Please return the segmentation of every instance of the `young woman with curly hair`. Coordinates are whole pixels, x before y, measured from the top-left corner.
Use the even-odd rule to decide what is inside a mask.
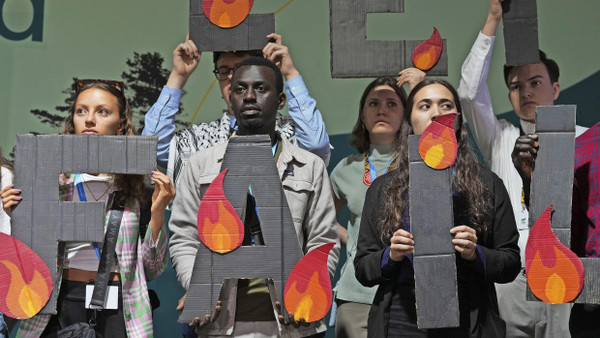
[[[155,185],[151,200],[150,213],[151,217],[146,231],[141,230],[141,207],[146,202],[143,175],[135,175],[91,173],[71,174],[61,174],[59,179],[61,201],[108,201],[110,196],[119,196],[119,203],[124,208],[108,285],[118,287],[118,309],[105,309],[97,312],[85,308],[86,284],[96,279],[99,262],[98,244],[87,242],[60,242],[58,260],[59,264],[58,279],[54,284],[59,290],[56,315],[37,315],[20,323],[18,337],[56,337],[57,332],[74,323],[96,321],[95,332],[102,337],[153,337],[152,315],[146,282],[160,275],[167,264],[167,237],[163,228],[165,208],[174,196],[175,191],[169,177],[155,170],[150,178]],[[117,81],[97,80],[79,80],[75,82],[76,98],[61,134],[92,135],[135,135],[131,120],[132,114],[123,92],[123,84]],[[18,189],[12,188],[2,192],[3,207],[8,211],[21,200]],[[109,219],[113,211],[107,207],[105,218]]]
[[[488,337],[503,336],[503,321],[499,318],[494,283],[505,283],[514,280],[520,269],[520,260],[517,242],[518,235],[509,198],[502,182],[497,176],[477,162],[469,147],[466,129],[462,123],[456,132],[458,144],[458,154],[453,166],[453,192],[454,226],[448,233],[448,241],[452,241],[456,252],[457,274],[460,315],[460,326],[456,328],[421,330],[416,325],[415,289],[412,257],[413,249],[428,238],[420,238],[416,244],[410,231],[408,188],[409,169],[407,160],[404,156],[397,169],[377,179],[367,192],[355,260],[356,277],[364,286],[378,286],[369,316],[368,328],[370,337],[397,336],[424,337],[464,337],[481,336]],[[421,134],[436,117],[450,113],[461,113],[461,108],[457,93],[451,85],[444,81],[428,79],[417,84],[408,97],[406,113],[415,134]]]

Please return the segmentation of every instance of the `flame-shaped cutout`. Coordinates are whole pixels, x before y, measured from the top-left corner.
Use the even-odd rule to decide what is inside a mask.
[[[424,71],[431,69],[438,61],[441,55],[443,44],[443,42],[438,30],[434,26],[434,30],[430,38],[424,41],[416,47],[413,51],[412,56],[412,60],[415,67]]]
[[[225,196],[223,188],[223,183],[225,175],[228,170],[227,168],[215,178],[208,188],[200,204],[197,216],[197,223],[199,236],[202,242],[211,250],[220,253],[227,253],[239,247],[242,243],[244,235],[244,225],[232,206]]]
[[[330,309],[332,302],[331,282],[329,276],[327,266],[327,259],[330,251],[335,243],[328,243],[314,249],[305,255],[293,268],[287,280],[284,291],[284,299],[286,308],[288,312],[293,312],[295,321],[303,318],[308,322],[318,321],[324,317]]]
[[[584,268],[580,259],[568,248],[561,244],[551,228],[550,217],[552,209],[551,204],[536,221],[531,229],[527,243],[525,253],[527,278],[529,286],[534,295],[546,303],[557,304],[569,302],[576,298],[582,289],[584,277]]]
[[[0,278],[0,311],[11,318],[20,319],[25,319],[30,318],[37,314],[46,304],[50,297],[53,286],[50,270],[41,258],[25,244],[14,237],[0,232]]]
[[[455,118],[461,114],[455,113],[451,113],[440,116],[433,120],[429,126],[425,130],[421,136],[419,142],[419,152],[424,162],[430,167],[434,169],[443,169],[447,168],[453,164],[456,158],[458,148],[457,141],[454,129]]]
[[[210,22],[222,28],[231,28],[237,26],[246,19],[253,5],[254,0],[203,0],[203,12]]]

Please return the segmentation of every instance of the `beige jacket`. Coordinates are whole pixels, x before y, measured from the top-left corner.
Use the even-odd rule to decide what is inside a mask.
[[[328,175],[322,159],[306,151],[294,146],[282,138],[282,151],[276,164],[301,248],[305,254],[315,248],[327,243],[336,242],[328,258],[329,277],[333,277],[339,257],[339,237],[336,225],[336,215]],[[182,174],[172,211],[169,227],[171,234],[169,252],[180,284],[187,290],[189,286],[197,250],[200,244],[197,228],[197,211],[202,197],[208,186],[221,171],[221,165],[228,143],[201,150],[192,155],[188,164]],[[222,309],[216,322],[211,325],[210,333],[222,335],[232,334],[235,314],[235,296],[237,292],[237,280],[224,284],[222,292]],[[324,324],[320,322],[295,330],[282,329],[285,336],[305,336],[326,330]],[[292,171],[295,175],[283,175]]]

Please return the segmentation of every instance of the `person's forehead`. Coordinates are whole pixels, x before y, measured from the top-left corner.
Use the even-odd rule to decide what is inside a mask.
[[[400,99],[399,98],[397,94],[393,88],[387,85],[379,85],[374,88],[369,92],[368,97],[377,97],[396,98]]]
[[[110,92],[104,89],[96,87],[89,87],[80,92],[76,99],[76,103],[84,101],[89,102],[100,105],[101,104],[118,104],[118,100],[116,96]]]
[[[422,87],[415,95],[414,101],[417,102],[423,100],[449,100],[453,101],[453,96],[449,89],[444,86],[440,84],[435,83]]]
[[[541,76],[545,78],[549,78],[549,74],[547,68],[542,62],[537,64],[530,64],[517,66],[510,71],[509,78],[510,81],[517,81],[517,80],[521,81],[526,80],[532,77]]]
[[[275,76],[274,72],[270,67],[257,65],[245,65],[238,68],[234,73],[233,82],[257,82],[275,84]]]

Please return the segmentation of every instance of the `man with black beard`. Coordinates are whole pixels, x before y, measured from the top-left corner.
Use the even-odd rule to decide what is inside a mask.
[[[275,64],[263,58],[251,57],[241,62],[234,70],[230,99],[232,109],[238,122],[238,132],[232,136],[265,134],[270,137],[274,158],[301,249],[306,253],[324,244],[338,241],[335,210],[327,173],[323,161],[313,154],[294,146],[275,132],[276,112],[286,104],[281,72]],[[169,227],[171,232],[170,251],[174,269],[181,285],[187,290],[189,286],[197,250],[200,243],[197,227],[197,217],[198,207],[206,188],[221,170],[221,165],[227,147],[226,143],[201,150],[192,155],[182,174],[177,196],[174,202]],[[190,324],[200,336],[207,334],[208,330],[219,335],[277,337],[280,331],[279,325],[293,325],[299,336],[308,336],[323,332],[326,328],[323,322],[309,325],[302,320],[292,323],[283,321],[283,316],[276,320],[265,279],[239,279],[235,288],[224,287],[221,296],[237,291],[235,313],[223,314],[231,308],[226,306],[224,297],[217,305],[215,313],[197,319]],[[331,278],[334,274],[339,255],[339,244],[335,244],[328,258],[328,269]],[[218,320],[224,317],[235,317],[234,327]],[[270,257],[275,261],[281,257]]]

